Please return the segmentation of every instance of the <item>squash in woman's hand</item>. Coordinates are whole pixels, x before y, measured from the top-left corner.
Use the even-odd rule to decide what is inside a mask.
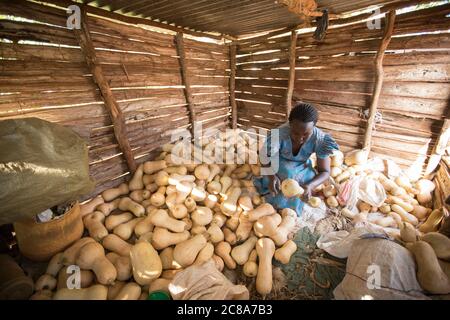
[[[304,189],[300,186],[296,180],[292,179],[285,179],[281,184],[281,190],[283,194],[286,198],[298,197],[304,194]]]

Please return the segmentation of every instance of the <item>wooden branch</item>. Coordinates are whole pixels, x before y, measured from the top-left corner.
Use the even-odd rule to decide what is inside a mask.
[[[194,138],[194,125],[196,121],[196,117],[194,107],[194,101],[191,90],[191,79],[187,67],[185,50],[184,43],[183,33],[177,33],[176,38],[176,43],[177,51],[179,58],[180,68],[180,72],[182,77],[182,81],[184,86],[184,90],[186,101],[188,105],[190,124],[191,122],[191,130],[192,138]]]
[[[103,71],[97,59],[95,50],[93,46],[87,20],[88,18],[83,6],[81,9],[81,30],[74,29],[75,33],[85,57],[88,66],[93,74],[93,78],[100,90],[106,108],[112,120],[115,136],[121,150],[126,160],[129,169],[133,174],[136,169],[136,164],[127,136],[127,132],[122,112],[104,76]]]
[[[236,45],[232,44],[231,46],[230,44],[230,67],[231,71],[229,87],[230,97],[230,101],[232,116],[232,128],[235,129],[237,128],[237,107],[235,94],[236,82],[236,49]]]
[[[288,121],[289,117],[289,116],[292,109],[292,103],[293,93],[295,85],[296,73],[296,53],[297,39],[297,35],[296,31],[292,31],[291,34],[289,57],[290,66],[289,75],[289,80],[288,87],[286,95],[286,117]]]
[[[217,40],[223,40],[222,36],[217,36],[212,34],[189,30],[184,28],[182,28],[159,22],[153,21],[149,19],[129,16],[105,10],[94,6],[86,5],[86,9],[88,13],[102,17],[104,17],[131,24],[138,25],[138,24],[170,30],[178,33],[180,32],[188,34],[197,37],[208,37]],[[79,2],[68,0],[42,0],[42,2],[57,5],[66,8],[71,5],[75,5],[82,6]]]
[[[395,21],[396,17],[396,11],[392,10],[387,14],[386,18],[387,22],[385,28],[384,35],[379,48],[377,52],[375,63],[375,70],[376,74],[375,79],[375,85],[373,91],[372,98],[369,111],[370,112],[365,134],[363,146],[366,149],[370,151],[371,145],[372,134],[380,96],[383,84],[384,76],[383,67],[383,63],[385,52],[391,40],[394,28]]]

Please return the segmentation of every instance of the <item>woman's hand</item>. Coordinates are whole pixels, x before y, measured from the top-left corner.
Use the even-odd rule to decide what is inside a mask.
[[[280,192],[281,188],[281,182],[280,178],[276,175],[272,175],[270,176],[269,177],[269,189],[272,194],[272,195],[276,195]]]
[[[307,184],[307,185],[302,186],[304,190],[303,199],[307,202],[309,201],[313,194],[313,189],[314,189],[312,185],[311,184]]]

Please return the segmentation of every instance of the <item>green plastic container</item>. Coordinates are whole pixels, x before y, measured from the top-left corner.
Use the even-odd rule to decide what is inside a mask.
[[[171,300],[171,299],[170,295],[163,291],[153,291],[155,292],[151,292],[148,297],[147,300]]]

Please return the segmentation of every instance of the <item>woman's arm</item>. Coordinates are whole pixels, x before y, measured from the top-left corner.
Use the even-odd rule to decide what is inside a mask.
[[[305,192],[304,196],[307,201],[309,200],[309,199],[312,195],[313,190],[323,183],[327,181],[330,177],[330,167],[331,162],[330,157],[329,157],[322,159],[318,158],[317,161],[318,175],[308,184],[304,186]]]

